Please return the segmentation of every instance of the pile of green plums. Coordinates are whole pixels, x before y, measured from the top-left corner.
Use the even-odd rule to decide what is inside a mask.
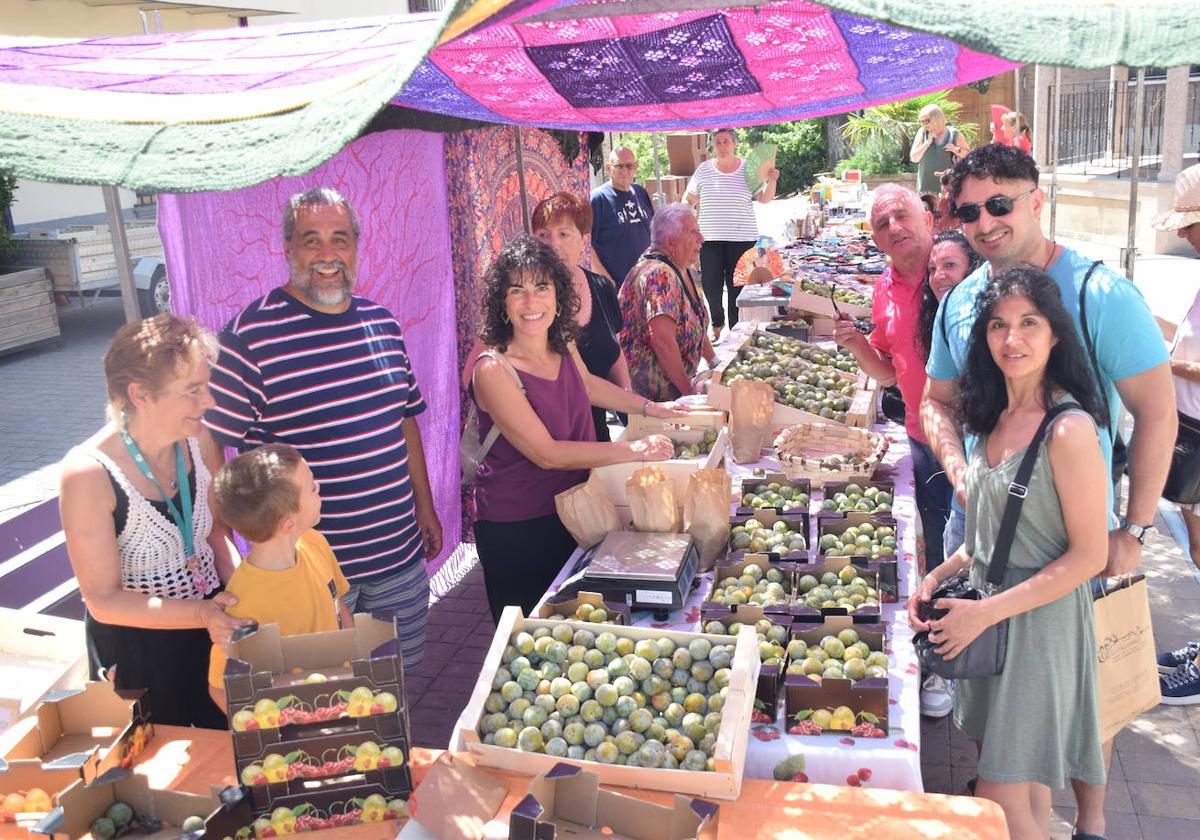
[[[718,581],[709,600],[712,602],[732,607],[743,604],[756,604],[761,606],[786,605],[790,603],[791,593],[791,575],[773,567],[764,571],[760,565],[752,564],[746,566],[739,576],[728,576]]]

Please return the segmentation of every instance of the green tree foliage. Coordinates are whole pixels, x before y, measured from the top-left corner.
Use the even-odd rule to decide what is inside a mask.
[[[10,232],[4,222],[5,212],[15,200],[16,177],[0,172],[0,264],[4,263],[12,254],[14,250]]]
[[[922,108],[929,104],[937,104],[946,116],[948,124],[959,130],[970,145],[974,146],[979,134],[979,126],[973,123],[961,123],[957,120],[962,111],[962,104],[950,99],[948,91],[939,91],[905,100],[868,107],[860,114],[850,114],[842,132],[854,152],[851,159],[839,162],[837,169],[841,172],[848,168],[859,168],[869,175],[893,174],[914,169],[909,160],[909,150],[920,126],[918,116]]]

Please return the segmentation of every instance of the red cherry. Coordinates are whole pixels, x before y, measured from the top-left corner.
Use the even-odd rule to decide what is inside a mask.
[[[901,738],[894,741],[894,745],[901,748],[905,748],[909,745],[906,739]]]
[[[797,782],[807,783],[809,779],[805,772],[799,772],[792,777],[792,781]]]
[[[257,720],[250,720],[245,723],[244,729],[248,731],[251,730],[256,730],[260,728],[260,726]]]
[[[384,705],[376,703],[371,706],[371,714],[380,714],[384,713]]]
[[[381,757],[378,761],[377,767],[382,768],[386,768],[391,766],[391,762],[390,759]]]
[[[868,781],[872,775],[872,771],[868,768],[859,768],[857,772],[858,778],[863,781]]]
[[[854,745],[855,742],[853,738],[848,737],[844,737],[840,739],[840,743],[846,745]]]
[[[846,781],[847,785],[854,787],[860,786],[861,782],[859,776],[855,774],[847,777]]]

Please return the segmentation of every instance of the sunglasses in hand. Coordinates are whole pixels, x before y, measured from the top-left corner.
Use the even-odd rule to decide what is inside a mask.
[[[997,195],[988,199],[981,205],[977,203],[958,204],[954,202],[951,209],[952,214],[964,223],[973,223],[979,220],[983,208],[993,217],[1002,217],[1010,214],[1013,210],[1016,201],[1023,197],[1030,195],[1037,188],[1035,187],[1014,196]]]

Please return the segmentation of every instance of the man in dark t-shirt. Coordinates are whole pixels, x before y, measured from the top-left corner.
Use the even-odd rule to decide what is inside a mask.
[[[633,183],[637,168],[637,159],[628,147],[618,147],[611,152],[605,165],[612,181],[593,190],[590,199],[593,215],[591,242],[594,254],[593,268],[611,279],[618,289],[631,268],[649,245],[653,209],[649,196],[643,187]]]

